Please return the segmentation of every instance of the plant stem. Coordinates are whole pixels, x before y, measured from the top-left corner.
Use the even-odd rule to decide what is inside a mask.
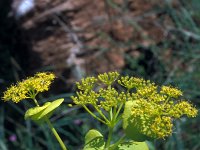
[[[64,143],[60,137],[55,129],[48,118],[45,118],[45,120],[49,126],[54,135],[59,143],[62,149],[63,150],[67,150],[67,149]]]
[[[118,140],[114,145],[111,145],[113,146],[108,149],[110,150],[115,150],[117,146],[125,140],[125,136],[124,136]]]
[[[117,118],[123,105],[125,104],[123,103],[121,103],[114,117],[115,120],[117,120]]]
[[[34,102],[36,105],[37,106],[39,107],[39,105],[36,99],[35,98],[31,98],[35,101]]]
[[[86,111],[96,119],[105,124],[107,124],[107,123],[98,117],[93,113],[84,105],[82,105]]]
[[[106,143],[106,147],[107,149],[110,145],[111,140],[113,131],[113,126],[112,126],[108,128],[110,129],[109,130],[108,139]]]
[[[46,121],[49,127],[53,133],[60,145],[62,149],[63,150],[67,150],[67,149],[64,143],[60,137],[56,130],[53,126],[50,121],[47,117],[45,117],[45,121]],[[32,98],[34,101],[34,103],[37,104],[35,105],[39,107],[40,106],[35,97],[36,96],[32,97]]]
[[[106,117],[102,112],[102,111],[95,106],[94,107],[97,111],[104,119],[108,124],[109,121]]]
[[[165,100],[163,105],[166,105],[170,99],[172,97],[168,96],[166,100]]]

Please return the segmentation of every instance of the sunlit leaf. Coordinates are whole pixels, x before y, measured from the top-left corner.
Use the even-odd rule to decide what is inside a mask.
[[[98,131],[93,129],[91,130],[86,134],[85,139],[85,143],[84,150],[104,150],[105,143],[104,140],[103,135]]]
[[[51,103],[51,104],[47,106],[44,110],[45,111],[42,111],[38,117],[38,119],[40,119],[47,115],[48,114],[54,111],[64,100],[63,98],[56,100],[52,102]]]
[[[47,102],[42,106],[31,108],[30,109],[26,111],[25,115],[25,119],[29,119],[28,118],[32,119],[32,120],[37,122],[38,123],[42,123],[40,122],[44,121],[44,117],[48,118],[52,115],[54,110],[65,100],[63,99],[59,99],[57,100],[56,100],[52,102]]]
[[[117,145],[119,146],[114,149],[116,150],[149,150],[148,145],[144,142],[139,142],[129,141],[131,142],[126,142],[119,145]]]
[[[44,109],[48,107],[51,103],[52,102],[48,102],[46,103],[42,106],[38,106],[33,108],[28,109],[25,114],[25,119],[32,118],[30,119],[36,120],[37,120],[37,119],[41,113],[43,110],[44,112]]]
[[[135,141],[140,141],[138,142],[144,141],[150,138],[148,138],[148,137],[141,133],[140,133],[135,124],[135,122],[130,121],[132,120],[131,109],[133,105],[136,105],[136,101],[127,101],[125,105],[125,108],[123,114],[123,128],[127,137]]]

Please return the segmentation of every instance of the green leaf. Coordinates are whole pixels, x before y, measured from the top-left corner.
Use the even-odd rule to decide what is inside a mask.
[[[38,123],[41,123],[45,120],[43,119],[44,117],[48,118],[52,115],[54,110],[65,100],[63,99],[59,99],[57,100],[56,100],[52,102],[47,102],[42,106],[31,108],[26,111],[25,115],[25,119],[28,119],[29,118]]]
[[[125,142],[119,145],[118,146],[115,150],[149,150],[148,145],[144,142],[137,142],[131,141],[129,142]]]
[[[135,141],[141,142],[149,139],[150,138],[145,135],[141,133],[140,132],[136,125],[136,122],[132,122],[131,120],[132,120],[131,110],[133,105],[136,105],[136,100],[134,101],[128,101],[126,102],[123,114],[123,128],[127,137]],[[138,126],[138,121],[137,124]]]
[[[86,135],[85,138],[85,143],[84,150],[104,150],[105,144],[103,136],[100,132],[94,129],[90,130],[89,131]]]
[[[46,116],[55,110],[64,100],[63,98],[56,100],[52,102],[51,103],[51,104],[47,106],[48,107],[43,110],[45,111],[42,111],[38,117],[38,119],[40,119],[44,117],[45,116]]]
[[[25,114],[25,119],[31,118],[33,120],[37,120],[37,119],[41,112],[51,104],[51,102],[48,102],[46,103],[42,106],[37,107],[39,106],[32,108],[28,109]]]

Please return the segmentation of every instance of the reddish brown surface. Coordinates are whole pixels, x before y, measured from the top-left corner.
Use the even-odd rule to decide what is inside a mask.
[[[56,1],[48,0],[38,0],[34,11],[32,17],[27,17],[23,22],[23,28],[27,30],[30,36],[30,40],[33,46],[33,50],[41,60],[41,66],[46,66],[48,65],[53,66],[61,73],[66,70],[75,70],[76,73],[83,72],[89,73],[102,72],[113,70],[119,70],[124,67],[125,63],[124,56],[128,50],[133,57],[133,58],[138,56],[138,51],[135,51],[139,45],[146,47],[152,44],[158,43],[164,39],[166,35],[166,25],[173,25],[172,20],[161,11],[164,6],[160,0],[128,0],[126,5],[123,0],[113,0],[116,4],[112,6],[103,0],[54,0]]]

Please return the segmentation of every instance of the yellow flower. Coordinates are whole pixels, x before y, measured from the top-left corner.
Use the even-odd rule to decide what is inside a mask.
[[[118,103],[118,100],[117,102],[119,94],[118,93],[114,88],[102,89],[102,87],[99,91],[100,97],[101,95],[102,101],[100,102],[100,106],[107,111],[108,111],[113,107],[117,107]]]
[[[89,77],[81,79],[81,82],[76,82],[77,88],[81,90],[92,90],[92,89],[97,81],[98,80],[94,77]]]
[[[126,76],[125,77],[121,77],[118,81],[118,83],[129,90],[133,88],[137,88],[143,86],[145,84],[145,80],[140,78]]]
[[[160,93],[165,94],[171,97],[178,98],[180,96],[182,96],[182,91],[179,90],[179,89],[168,86],[162,86],[161,89]]]
[[[169,111],[170,115],[174,117],[175,118],[179,118],[183,115],[187,115],[189,117],[195,117],[197,115],[198,111],[194,106],[186,101],[180,101],[180,102],[174,105]]]
[[[170,117],[164,116],[159,116],[157,117],[153,120],[151,121],[153,121],[151,126],[150,127],[151,134],[150,132],[149,135],[147,131],[147,134],[148,136],[156,138],[166,138],[164,137],[168,136],[172,134],[172,129],[173,125]]]
[[[172,130],[173,126],[172,120],[179,118],[185,115],[189,117],[195,117],[198,112],[196,108],[192,106],[189,102],[178,99],[183,94],[180,90],[176,88],[168,86],[163,86],[159,88],[156,84],[149,81],[141,78],[131,77],[127,76],[119,78],[119,73],[115,72],[111,72],[107,73],[101,74],[96,78],[94,77],[90,77],[83,79],[77,83],[77,86],[80,91],[77,92],[77,96],[71,96],[74,103],[78,105],[83,105],[90,104],[97,108],[103,109],[110,114],[110,110],[116,110],[123,105],[125,105],[123,116],[123,126],[127,135],[130,133],[130,137],[132,137],[132,129],[145,136],[152,138],[164,138],[172,134]],[[118,85],[114,84],[117,80]],[[120,85],[125,88],[120,88],[119,84]],[[133,131],[133,135],[135,133],[138,134]],[[97,87],[100,85],[102,87]]]
[[[90,92],[86,91],[83,91],[85,92],[79,91],[81,92],[77,92],[77,96],[75,97],[76,96],[71,96],[71,97],[75,104],[80,105],[93,104],[91,105],[96,106],[98,101],[99,94],[93,91],[88,91]]]
[[[8,90],[4,92],[4,95],[2,99],[5,101],[7,101],[11,99],[13,102],[17,103],[22,99],[23,99],[27,98],[26,94],[28,91],[26,89],[17,87],[18,86],[12,85],[11,87],[7,89]]]
[[[105,84],[109,86],[110,85],[118,79],[119,75],[119,73],[117,72],[107,72],[109,73],[100,74],[98,75],[98,79]]]
[[[146,87],[137,91],[136,94],[133,94],[133,98],[135,102],[131,109],[132,119],[132,121],[140,132],[145,135],[152,138],[164,138],[172,134],[172,126],[173,128],[172,119],[180,118],[184,115],[187,115],[189,117],[195,117],[197,114],[198,110],[189,103],[189,102],[183,100],[179,101],[181,100],[176,101],[175,97],[177,97],[183,93],[181,91],[171,87],[166,87],[162,88],[160,92],[154,87],[155,88],[150,88]],[[165,90],[165,92],[169,96],[163,96]],[[174,98],[169,98],[172,97]]]
[[[19,82],[15,85],[13,85],[5,91],[3,97],[1,98],[5,101],[11,100],[16,103],[17,103],[24,99],[29,98],[35,98],[36,95],[40,92],[48,91],[50,85],[55,78],[55,75],[52,73],[48,73],[42,72],[44,73],[37,73],[35,76],[31,77],[28,78],[20,82]]]

